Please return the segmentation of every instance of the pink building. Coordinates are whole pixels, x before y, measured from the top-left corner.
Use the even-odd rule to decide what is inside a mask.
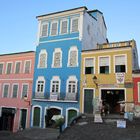
[[[0,55],[0,130],[7,130],[15,132],[19,130],[20,129],[24,129],[29,127],[30,125],[30,114],[31,104],[32,86],[34,70],[34,66],[35,52],[31,51],[27,51],[29,52],[24,52]]]

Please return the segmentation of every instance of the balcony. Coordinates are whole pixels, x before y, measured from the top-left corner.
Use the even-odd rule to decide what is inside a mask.
[[[53,92],[45,93],[40,93],[36,92],[34,95],[33,99],[41,100],[52,101],[58,101],[56,102],[60,101],[62,102],[65,101],[63,102],[69,101],[67,102],[71,101],[69,102],[74,101],[78,101],[78,93],[51,93]]]

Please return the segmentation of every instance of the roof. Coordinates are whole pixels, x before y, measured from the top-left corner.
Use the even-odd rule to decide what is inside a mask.
[[[37,18],[45,16],[54,15],[52,14],[57,14],[61,13],[75,10],[83,8],[86,10],[87,10],[87,7],[85,6],[81,6],[83,7],[79,7],[71,9],[60,11],[47,14],[42,15],[35,17]]]
[[[26,51],[24,52],[20,52],[14,53],[4,54],[0,54],[0,56],[12,55],[16,55],[28,53],[34,53],[36,51]]]

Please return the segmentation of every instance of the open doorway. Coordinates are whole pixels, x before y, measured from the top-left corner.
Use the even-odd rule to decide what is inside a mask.
[[[125,93],[124,89],[102,89],[101,92],[101,98],[103,102],[109,106],[109,113],[120,113],[120,101],[125,101]]]

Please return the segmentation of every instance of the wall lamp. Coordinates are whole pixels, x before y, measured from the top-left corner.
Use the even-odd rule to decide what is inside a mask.
[[[31,101],[29,100],[28,99],[27,95],[24,96],[24,101],[29,103],[29,107],[31,105]]]
[[[94,83],[96,86],[96,88],[98,88],[98,84],[97,77],[95,76],[92,78]]]

